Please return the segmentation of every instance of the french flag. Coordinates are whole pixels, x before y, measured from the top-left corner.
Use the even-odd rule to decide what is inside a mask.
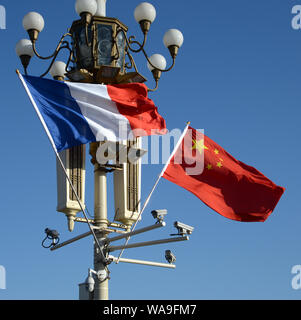
[[[23,76],[24,81],[43,118],[46,125],[53,138],[57,151],[61,151],[82,144],[98,141],[108,140],[113,142],[135,137],[166,133],[166,127],[165,120],[160,116],[154,103],[147,95],[147,88],[144,84],[136,83],[113,85],[107,85],[67,82],[47,79],[31,76]]]

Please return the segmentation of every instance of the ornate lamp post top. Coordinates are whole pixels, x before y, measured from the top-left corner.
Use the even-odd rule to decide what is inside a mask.
[[[16,44],[16,53],[20,58],[26,74],[31,58],[35,56],[43,60],[51,60],[47,70],[40,76],[43,77],[49,73],[56,79],[63,80],[66,76],[70,81],[112,84],[135,82],[143,82],[147,80],[139,73],[132,54],[142,52],[147,62],[148,68],[152,73],[157,86],[152,91],[157,89],[162,72],[168,72],[174,67],[176,57],[184,39],[182,33],[176,29],[171,29],[166,32],[163,39],[164,44],[169,50],[172,60],[171,65],[166,69],[166,60],[162,55],[156,54],[149,57],[145,50],[149,30],[156,17],[156,10],[152,4],[144,2],[137,6],[134,12],[134,17],[140,25],[143,35],[143,42],[138,42],[134,36],[127,37],[128,28],[119,19],[106,17],[106,0],[76,0],[75,8],[81,19],[73,22],[69,32],[63,35],[54,52],[49,57],[43,57],[37,52],[36,45],[39,35],[44,27],[44,19],[39,13],[30,12],[23,18],[23,27],[28,33],[30,40],[23,39]],[[69,56],[67,62],[56,61],[59,52],[64,49],[68,50]]]

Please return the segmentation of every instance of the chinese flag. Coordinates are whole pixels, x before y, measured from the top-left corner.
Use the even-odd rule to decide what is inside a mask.
[[[248,222],[265,221],[277,204],[285,189],[275,184],[256,169],[237,160],[216,143],[202,133],[188,126],[187,132],[163,174],[164,178],[186,189],[194,194],[208,206],[225,217],[234,220]]]

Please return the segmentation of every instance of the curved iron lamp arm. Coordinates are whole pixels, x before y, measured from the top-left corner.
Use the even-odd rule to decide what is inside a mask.
[[[148,63],[154,68],[162,72],[167,72],[171,70],[174,67],[175,63],[175,57],[173,57],[173,61],[171,66],[169,68],[165,69],[160,69],[153,65],[150,60],[144,48],[146,42],[147,36],[147,34],[144,35],[144,40],[142,44],[141,44],[137,41],[132,39],[135,39],[135,36],[130,36],[128,40],[126,34],[123,29],[119,29],[116,36],[117,38],[118,33],[121,32],[123,33],[127,44],[127,48],[131,51],[136,53],[141,52],[143,53]],[[131,47],[131,44],[137,44],[139,47],[140,48],[136,50]]]
[[[66,73],[69,66],[70,62],[75,63],[76,63],[76,60],[73,60],[74,54],[74,52],[72,51],[70,51],[68,60],[66,66],[65,71],[66,69]]]
[[[146,43],[147,39],[147,34],[144,34],[144,39],[142,45],[139,41],[135,40],[134,41],[135,37],[136,36],[130,36],[128,40],[129,49],[133,52],[137,53],[143,50],[144,47]],[[130,44],[134,44],[138,45],[139,49],[135,49],[131,48]]]
[[[151,63],[150,59],[149,58],[144,49],[142,49],[142,51],[147,61],[150,65],[151,66],[155,69],[156,69],[162,72],[167,72],[171,70],[175,65],[175,60],[176,60],[174,56],[172,63],[170,67],[166,69],[160,69]]]
[[[40,59],[44,60],[48,60],[54,57],[61,49],[66,48],[66,47],[67,45],[69,49],[71,50],[68,42],[64,40],[66,36],[73,36],[69,33],[67,33],[62,36],[60,41],[55,50],[53,54],[49,56],[45,57],[42,56],[37,52],[35,42],[32,43],[33,50],[36,56]],[[66,46],[64,47],[62,47],[62,45],[66,45]]]
[[[59,53],[62,49],[66,49],[69,50],[69,57],[68,62],[66,66],[66,70],[69,64],[71,60],[72,62],[73,53],[74,52],[70,49],[69,44],[70,43],[66,42],[66,45],[61,46],[58,50],[56,50],[52,58],[52,60],[48,68],[40,77],[42,78],[47,75],[54,63]],[[62,45],[64,43],[63,41]]]
[[[132,69],[133,67],[133,59],[130,53],[126,50],[125,52],[125,56],[128,56],[129,60],[130,61],[125,63],[125,68],[128,69]]]
[[[160,81],[156,80],[156,84],[155,88],[152,89],[148,88],[147,87],[148,91],[149,92],[155,92],[158,88],[158,84],[159,82]]]
[[[129,52],[125,53],[128,55],[131,65],[129,66],[128,67],[128,63],[124,66],[129,69],[130,69],[134,68],[137,73],[139,73],[139,72],[133,57],[132,56]]]
[[[116,38],[118,36],[119,32],[122,32],[126,41],[127,45],[127,46],[132,52],[137,53],[143,50],[144,47],[146,43],[147,39],[147,34],[145,33],[144,35],[144,39],[142,44],[136,40],[134,40],[135,38],[135,36],[130,36],[128,39],[124,30],[123,29],[119,29],[116,34]],[[132,48],[131,45],[134,44],[138,45],[139,48],[137,49]]]
[[[57,56],[59,52],[60,51],[57,51],[54,56],[48,68],[40,77],[42,78],[47,75],[55,61]]]

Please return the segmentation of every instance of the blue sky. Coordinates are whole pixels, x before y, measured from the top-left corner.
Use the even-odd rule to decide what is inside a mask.
[[[177,269],[171,270],[124,264],[111,265],[110,299],[301,299],[301,291],[291,289],[292,267],[301,263],[300,243],[300,165],[301,153],[300,146],[301,56],[301,31],[291,28],[292,8],[299,1],[222,0],[200,1],[154,1],[158,16],[151,28],[146,52],[164,54],[168,61],[169,54],[161,42],[166,29],[175,28],[182,30],[185,39],[177,60],[175,69],[162,77],[158,92],[150,95],[165,118],[169,129],[183,128],[190,119],[192,127],[204,129],[206,134],[238,159],[258,169],[274,182],[287,188],[275,210],[265,223],[239,223],[224,218],[207,207],[197,198],[185,190],[163,179],[156,190],[139,226],[144,226],[154,223],[149,211],[158,208],[168,208],[167,227],[135,238],[130,241],[164,238],[173,232],[173,221],[180,220],[196,228],[189,241],[167,246],[163,245],[139,249],[129,249],[124,257],[164,262],[164,250],[170,248],[177,256]],[[14,54],[17,40],[28,37],[22,27],[23,16],[31,10],[43,14],[46,24],[37,44],[42,55],[49,55],[63,34],[77,17],[73,0],[57,1],[17,1],[0,0],[0,4],[6,7],[7,30],[0,30],[2,48],[0,52],[1,80],[1,108],[2,112],[0,132],[2,138],[1,181],[0,265],[5,266],[7,278],[7,290],[0,290],[0,299],[78,299],[77,285],[86,279],[88,268],[93,266],[92,239],[88,238],[54,252],[43,249],[41,245],[46,227],[58,229],[63,240],[87,231],[86,224],[77,225],[73,234],[68,233],[65,215],[56,212],[56,185],[55,156],[30,103],[15,73],[16,68],[21,68],[19,58]],[[133,11],[140,1],[107,1],[107,15],[116,17],[129,26],[129,34],[140,36],[140,29],[133,16]],[[143,165],[143,199],[146,197],[162,167],[161,165]],[[93,179],[92,166],[88,164],[86,194],[88,210],[93,211]],[[48,65],[34,58],[29,68],[30,75],[39,75],[45,71]],[[143,74],[149,79],[149,87],[154,86],[142,56],[135,56],[136,63]],[[109,217],[113,217],[113,186],[109,176]]]

